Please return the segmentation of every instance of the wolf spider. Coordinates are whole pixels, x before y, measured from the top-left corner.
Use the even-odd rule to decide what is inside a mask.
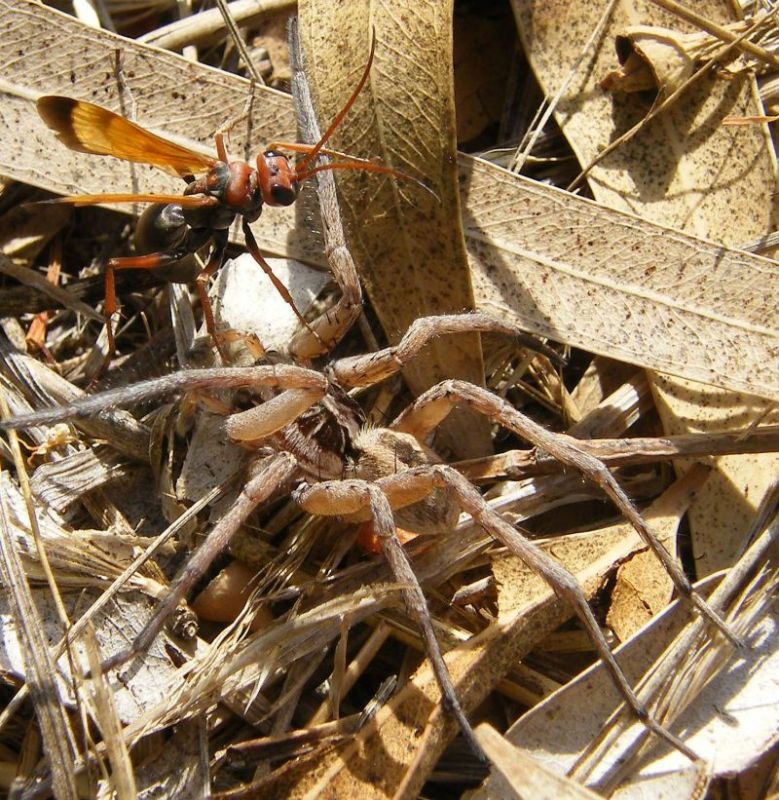
[[[487,389],[459,380],[447,380],[426,391],[389,425],[379,428],[365,426],[361,410],[346,392],[351,388],[373,386],[402,370],[433,337],[464,333],[503,334],[527,345],[528,337],[514,326],[480,312],[421,318],[415,321],[398,344],[369,354],[333,360],[321,371],[293,364],[189,370],[79,400],[72,404],[6,420],[0,428],[40,425],[78,417],[180,391],[254,388],[263,402],[225,418],[224,435],[258,451],[239,494],[177,576],[150,621],[128,649],[105,661],[103,670],[114,668],[147,649],[164,624],[257,506],[286,491],[305,512],[357,522],[370,521],[409,612],[417,623],[446,707],[457,720],[475,754],[483,754],[459,702],[435,636],[425,598],[397,535],[396,525],[418,533],[435,533],[452,528],[462,508],[487,532],[539,573],[557,594],[569,602],[584,625],[625,701],[648,728],[693,759],[695,754],[648,715],[619,667],[575,578],[489,506],[475,486],[427,446],[426,441],[454,407],[467,407],[529,442],[540,451],[577,470],[601,488],[663,564],[681,597],[737,645],[722,619],[694,591],[680,568],[659,542],[613,475],[599,459],[581,450],[572,438],[547,431]],[[328,260],[342,294],[337,304],[294,337],[290,347],[291,360],[305,363],[331,349],[355,322],[363,305],[359,279],[341,227],[332,172],[319,174],[318,188]],[[314,126],[310,112],[304,101],[303,120]]]
[[[573,606],[624,698],[645,725],[691,757],[690,750],[653,720],[642,706],[614,658],[575,578],[489,506],[475,487],[453,467],[444,463],[424,442],[455,407],[466,407],[482,414],[564,464],[580,471],[604,491],[665,566],[679,594],[732,640],[725,623],[692,589],[682,571],[650,530],[643,518],[604,463],[577,447],[574,439],[547,431],[487,389],[459,380],[447,380],[428,390],[387,427],[366,427],[358,406],[345,392],[350,388],[372,386],[397,373],[434,337],[460,333],[490,333],[525,338],[516,327],[485,314],[475,313],[417,319],[398,344],[373,353],[334,360],[321,371],[290,364],[185,371],[91,397],[61,408],[10,419],[2,427],[39,425],[71,417],[88,416],[105,409],[135,403],[173,391],[253,387],[265,396],[264,402],[225,418],[224,433],[232,440],[259,449],[238,497],[184,566],[148,625],[128,649],[105,662],[104,669],[113,668],[148,648],[168,618],[256,507],[290,488],[293,499],[306,513],[371,523],[394,577],[400,585],[409,614],[417,622],[447,709],[455,716],[475,752],[481,752],[457,698],[437,642],[424,596],[397,535],[395,525],[420,533],[434,533],[452,528],[461,507],[481,527],[540,574],[553,590]]]

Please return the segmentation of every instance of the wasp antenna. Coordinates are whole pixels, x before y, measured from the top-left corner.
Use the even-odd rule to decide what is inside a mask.
[[[320,172],[334,170],[349,170],[371,172],[389,175],[396,178],[412,182],[416,184],[434,197],[441,204],[441,197],[424,182],[405,173],[383,165],[362,161],[349,162],[335,162],[316,166],[302,173],[296,173],[296,180],[301,182]]]
[[[347,102],[331,123],[327,130],[303,161],[300,166],[300,171],[305,171],[308,165],[312,163],[322,149],[322,148],[340,124],[353,105],[366,83],[369,75],[374,57],[376,45],[376,33],[374,28],[372,32],[371,46],[368,60],[362,76]]]
[[[270,142],[266,147],[266,151],[288,151],[298,153],[310,154],[317,145],[288,142],[279,142]],[[318,155],[325,155],[336,158],[341,158],[366,163],[374,163],[369,159],[352,155],[348,153],[330,148],[322,147],[318,150]]]

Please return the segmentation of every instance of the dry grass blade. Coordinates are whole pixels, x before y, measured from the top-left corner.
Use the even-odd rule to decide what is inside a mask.
[[[23,644],[24,662],[27,666],[26,681],[29,688],[52,772],[53,787],[58,797],[76,799],[78,795],[73,764],[75,756],[74,739],[65,709],[55,690],[55,663],[49,652],[48,647],[8,522],[4,495],[0,494],[0,573],[4,587],[11,601],[16,628]]]
[[[134,800],[137,796],[137,791],[132,764],[128,750],[122,738],[122,728],[107,680],[99,671],[100,655],[94,628],[89,626],[86,633],[85,643],[90,671],[94,677],[91,681],[92,693],[88,695],[91,707],[89,711],[99,728],[105,745],[111,770],[110,785],[119,800]]]
[[[225,21],[219,9],[212,8],[169,24],[139,38],[144,43],[167,49],[176,50],[185,45],[206,44],[224,33]],[[236,24],[248,25],[264,16],[271,16],[276,13],[287,10],[294,5],[293,0],[234,0],[230,5],[230,13]]]

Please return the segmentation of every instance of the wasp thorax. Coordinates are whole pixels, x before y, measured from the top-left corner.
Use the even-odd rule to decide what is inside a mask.
[[[245,162],[241,161],[229,163],[229,176],[223,194],[223,200],[225,204],[251,221],[258,216],[263,204],[263,198],[257,172]]]

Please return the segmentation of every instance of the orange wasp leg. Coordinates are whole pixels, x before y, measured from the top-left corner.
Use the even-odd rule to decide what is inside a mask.
[[[229,359],[223,349],[216,328],[212,305],[208,296],[208,284],[210,279],[222,266],[228,242],[228,230],[213,231],[212,237],[213,245],[208,262],[195,279],[196,285],[207,330],[224,363],[229,363]]]
[[[192,245],[186,241],[173,250],[156,252],[143,255],[113,258],[108,261],[105,272],[105,300],[104,315],[106,320],[108,341],[108,351],[106,363],[110,362],[115,352],[115,341],[111,321],[118,308],[115,287],[115,270],[138,269],[153,270],[174,265],[193,252]],[[208,279],[221,267],[227,244],[227,231],[216,231],[212,233],[213,248],[208,264],[197,276],[197,288],[200,297],[207,329],[219,349],[219,345],[216,335],[216,328],[212,308],[205,289]]]

